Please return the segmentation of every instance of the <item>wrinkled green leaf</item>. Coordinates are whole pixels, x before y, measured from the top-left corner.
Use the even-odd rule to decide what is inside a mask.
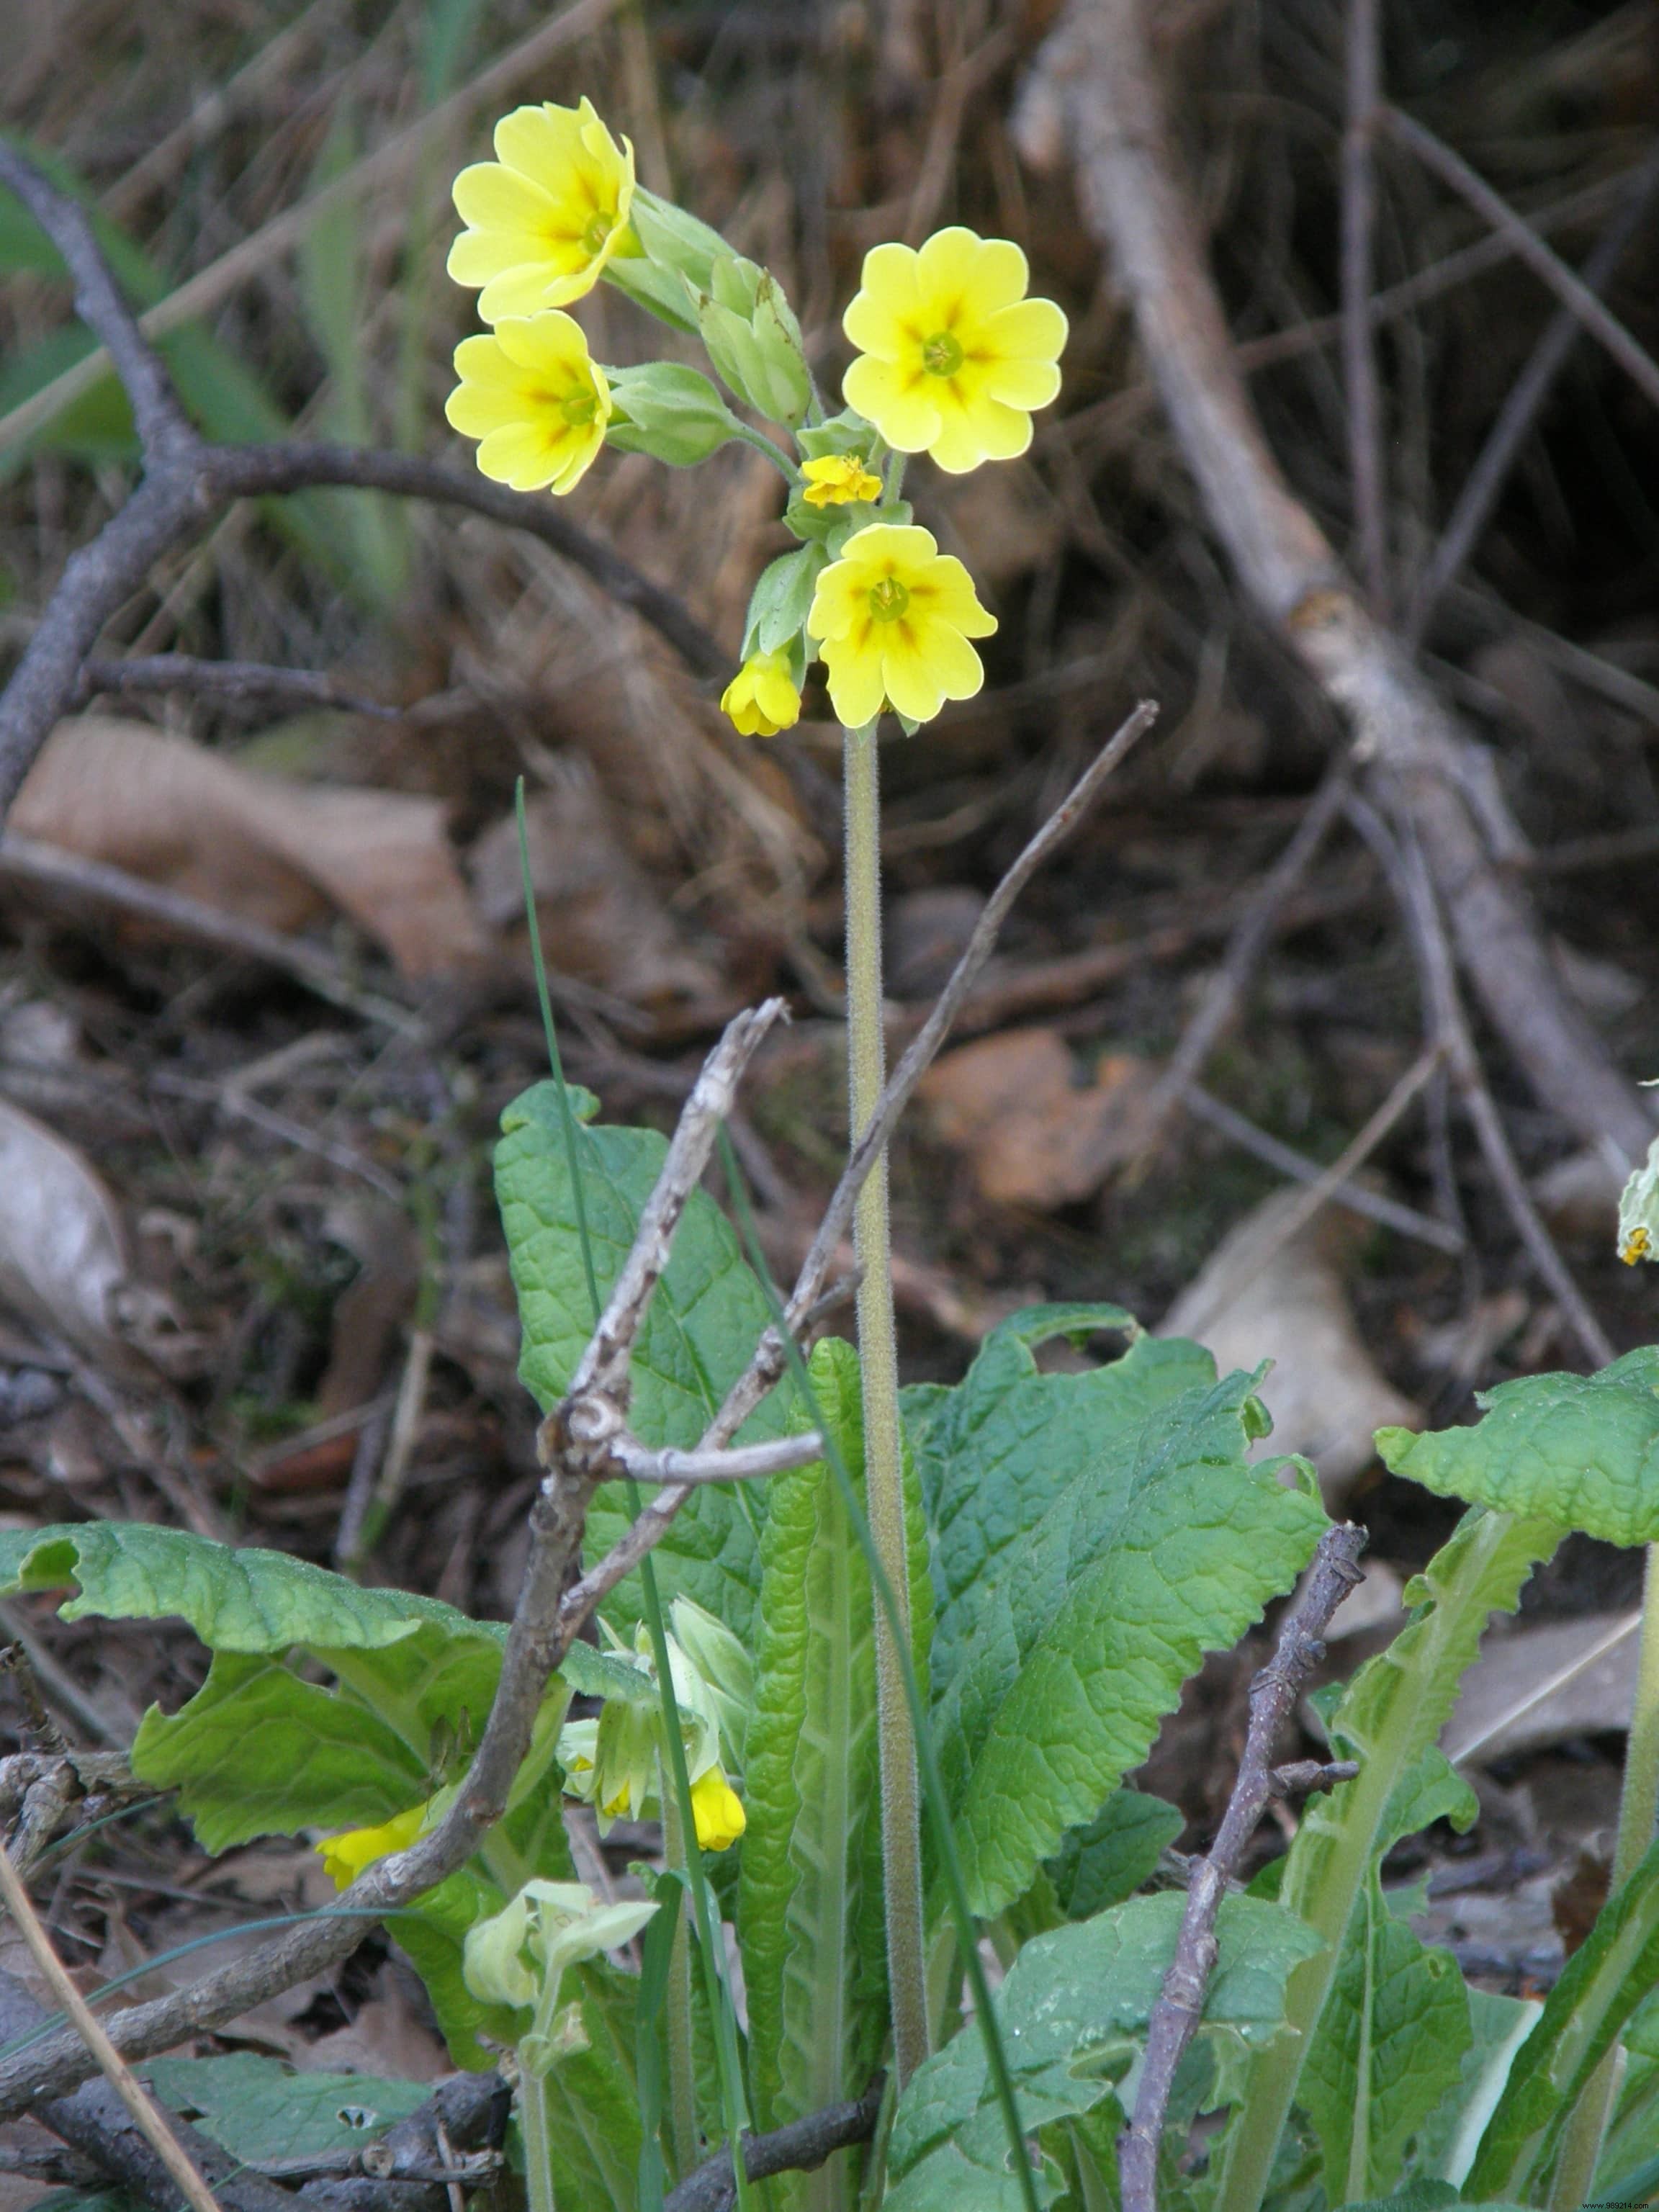
[[[580,1985],[581,2017],[589,2047],[561,2061],[548,2077],[548,2107],[560,2212],[636,2212],[641,2141],[634,2042],[634,2009],[638,1982],[601,1960],[572,1971]]]
[[[1035,1939],[1022,1948],[998,1995],[999,2016],[1023,2126],[1028,2133],[1098,2105],[1130,2064],[1174,1950],[1186,1899],[1171,1892],[1139,1899]],[[899,2100],[889,2146],[889,2212],[1014,2212],[1022,2201],[979,2032],[971,2022],[917,2071]],[[1204,2022],[1252,2040],[1272,2033],[1281,2017],[1285,1976],[1316,1944],[1310,1930],[1279,1908],[1249,1897],[1228,1897],[1218,1915],[1218,1960],[1206,1991]],[[1050,2171],[1042,2192],[1052,2197],[1056,2179]]]
[[[251,2163],[353,2155],[430,2098],[431,2084],[349,2074],[295,2073],[281,2060],[240,2052],[204,2059],[159,2058],[147,2062],[143,2069],[163,2100],[174,2110],[196,2114],[202,2130],[235,2157]]]
[[[1659,1538],[1659,1346],[1634,1350],[1593,1376],[1559,1373],[1523,1376],[1478,1395],[1484,1416],[1476,1425],[1417,1436],[1401,1428],[1377,1431],[1377,1449],[1389,1468],[1432,1491],[1517,1515],[1535,1516],[1619,1545],[1646,1544]]]
[[[1459,2077],[1472,2037],[1468,2001],[1461,1972],[1449,1951],[1425,1948],[1408,1926],[1390,1911],[1373,1871],[1349,1924],[1328,1996],[1307,2056],[1299,2094],[1320,2138],[1327,2196],[1331,2203],[1382,2193],[1401,2180],[1408,2144]]]
[[[1069,1832],[1047,1869],[1059,1907],[1068,1919],[1085,1920],[1131,1896],[1152,1875],[1164,1850],[1173,1844],[1185,1823],[1180,1809],[1161,1799],[1126,1787],[1115,1790],[1094,1820]]]
[[[1216,2212],[1258,2212],[1304,2057],[1323,2011],[1351,1919],[1374,1867],[1416,1808],[1456,1809],[1440,1765],[1430,1756],[1493,1609],[1511,1610],[1534,1566],[1553,1552],[1561,1531],[1552,1523],[1473,1510],[1404,1595],[1413,1616],[1389,1648],[1358,1669],[1330,1722],[1334,1753],[1359,1763],[1357,1778],[1310,1800],[1285,1863],[1279,1897],[1318,1934],[1325,1948],[1291,1978],[1287,2004],[1288,2022],[1302,2039],[1301,2053],[1253,2059],[1243,2108],[1228,2133]]]
[[[1470,2172],[1465,2193],[1540,2198],[1549,2185],[1565,2126],[1588,2081],[1629,2017],[1659,1984],[1659,1844],[1656,1844],[1601,1912],[1589,1937],[1569,1961],[1531,2033],[1519,2050]]]
[[[1501,2095],[1516,2052],[1542,2010],[1539,2002],[1507,1997],[1470,1985],[1466,1988],[1473,2039],[1461,2064],[1459,2076],[1419,2135],[1413,2164],[1419,2175],[1434,2174],[1460,2187],[1469,2171],[1480,2138]]]
[[[695,1445],[750,1357],[770,1316],[764,1294],[744,1261],[731,1226],[705,1193],[692,1193],[667,1270],[649,1306],[632,1366],[631,1425],[651,1444]],[[592,1332],[592,1320],[569,1181],[556,1085],[538,1084],[505,1111],[495,1172],[525,1339],[520,1376],[545,1410],[558,1402]],[[680,1513],[653,1554],[665,1603],[680,1591],[692,1596],[745,1639],[751,1634],[759,1575],[756,1529],[764,1503],[748,1486],[705,1486]],[[580,1134],[587,1219],[601,1298],[607,1294],[631,1245],[639,1215],[660,1170],[666,1141],[653,1131],[599,1126]],[[611,1485],[598,1497],[588,1516],[589,1556],[599,1558],[625,1529],[626,1509]],[[772,1394],[739,1433],[744,1442],[784,1434],[793,1421],[793,1393],[787,1382]],[[636,1574],[619,1586],[606,1610],[621,1622],[638,1619],[642,1603]],[[598,1105],[588,1093],[571,1091],[574,1109],[586,1120]]]
[[[763,1538],[755,1711],[749,1726],[745,1785],[751,1815],[743,1849],[738,1912],[748,1999],[751,2075],[759,2125],[769,2129],[860,2093],[878,2060],[887,2023],[882,1909],[872,1596],[866,1563],[831,1468],[821,1462],[774,1480]],[[813,1391],[858,1494],[863,1495],[863,1448],[859,1361],[852,1346],[831,1340],[817,1346],[809,1366]],[[926,1671],[926,1540],[913,1489],[910,1516],[912,1581],[921,1595],[915,1621],[917,1671]],[[823,2209],[845,2202],[851,2180],[843,2160],[818,2176],[779,2187]]]
[[[1127,1321],[1116,1309],[1064,1308],[1018,1316],[994,1334],[957,1392],[913,1402],[918,1461],[936,1532],[935,1738],[956,1820],[971,1909],[989,1917],[1019,1896],[1068,1828],[1091,1816],[1125,1772],[1137,1765],[1206,1650],[1229,1647],[1310,1558],[1326,1518],[1316,1499],[1244,1457],[1258,1424],[1251,1378],[1237,1374],[1218,1384],[1209,1357],[1194,1346],[1139,1340],[1121,1359],[1091,1376],[1039,1376],[1030,1348],[1047,1336]]]
[[[297,1676],[287,1666],[249,1654],[216,1654],[204,1687],[173,1717],[153,1707],[141,1723],[132,1750],[133,1771],[144,1782],[179,1790],[180,1810],[191,1820],[202,1848],[215,1855],[267,1833],[290,1833],[319,1822],[342,1828],[378,1825],[429,1795],[426,1767],[416,1750],[374,1714]]]

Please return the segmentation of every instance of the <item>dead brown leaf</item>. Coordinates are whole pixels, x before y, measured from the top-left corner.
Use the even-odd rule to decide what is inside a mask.
[[[1252,1370],[1266,1358],[1275,1363],[1260,1393],[1274,1420],[1273,1434],[1257,1454],[1302,1452],[1317,1467],[1328,1508],[1335,1512],[1352,1483],[1374,1458],[1373,1431],[1385,1424],[1421,1429],[1425,1413],[1386,1381],[1360,1336],[1346,1291],[1345,1276],[1364,1230],[1331,1206],[1287,1242],[1278,1243],[1282,1217],[1302,1196],[1300,1189],[1285,1189],[1267,1199],[1232,1231],[1158,1325],[1159,1335],[1192,1337],[1212,1351],[1220,1370]]]
[[[120,1373],[145,1372],[118,1332],[120,1305],[129,1279],[130,1259],[125,1224],[113,1197],[82,1153],[21,1109],[0,1099],[0,1303],[32,1327],[67,1342],[95,1363]]]
[[[488,948],[446,836],[442,803],[394,792],[297,783],[253,770],[137,721],[90,715],[59,725],[22,787],[9,821],[17,833],[104,863],[269,927],[294,932],[339,910],[384,946],[403,975],[412,980],[453,971],[483,959]]]
[[[1097,1062],[1092,1080],[1079,1083],[1071,1051],[1056,1030],[1031,1027],[1003,1032],[949,1053],[925,1077],[919,1089],[939,1139],[963,1153],[981,1195],[995,1203],[1052,1209],[1087,1198],[1134,1146],[1138,1106],[1152,1079],[1148,1064],[1130,1055],[1109,1054]]]
[[[526,811],[530,870],[547,957],[559,973],[597,984],[637,1005],[714,998],[721,987],[712,966],[685,948],[684,927],[670,915],[651,880],[623,845],[591,764],[576,756],[556,755],[548,760],[556,787],[529,799]],[[505,933],[523,925],[523,893],[516,821],[508,815],[483,832],[471,849],[469,862],[478,911],[489,927]]]

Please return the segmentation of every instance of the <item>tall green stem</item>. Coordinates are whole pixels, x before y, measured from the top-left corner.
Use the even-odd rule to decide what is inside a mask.
[[[1626,1755],[1609,1894],[1615,1893],[1631,1876],[1653,1843],[1659,1814],[1659,1546],[1648,1547],[1638,1677]],[[1566,2127],[1548,2202],[1551,2212],[1575,2212],[1589,2197],[1616,2089],[1620,2052],[1615,2045],[1589,2080]]]
[[[551,2138],[547,2111],[547,2087],[544,2076],[525,2069],[520,2074],[519,2087],[519,2112],[526,2160],[526,2187],[529,2212],[556,2212]]]
[[[875,1621],[885,1920],[896,2074],[901,2088],[928,2054],[916,1747],[893,1625],[878,1606]],[[884,1149],[862,1188],[854,1219],[854,1248],[860,1274],[857,1301],[868,1519],[878,1554],[895,1595],[898,1633],[910,1637],[910,1610],[890,1258],[887,1157]],[[878,778],[876,724],[844,733],[847,991],[852,1139],[855,1143],[875,1113],[885,1078],[880,904]]]
[[[696,2101],[689,1915],[683,1911],[678,1916],[671,1949],[666,2002],[666,2034],[669,2070],[670,2113],[677,2176],[683,2181],[698,2162],[699,2138]],[[672,1777],[664,1772],[659,1782],[659,1801],[663,1809],[665,1855],[671,1871],[686,1872],[684,1830]]]

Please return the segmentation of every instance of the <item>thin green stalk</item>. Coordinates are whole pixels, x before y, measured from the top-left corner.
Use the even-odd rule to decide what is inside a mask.
[[[665,2004],[669,2070],[670,2112],[677,2175],[682,2181],[699,2162],[690,1939],[685,1917],[678,1915],[671,1948]],[[664,1814],[665,1856],[670,1870],[685,1872],[685,1835],[678,1802],[667,1775],[659,1773],[659,1795]]]
[[[825,1455],[871,1573],[878,1619],[884,1618],[898,1653],[902,1689],[919,1755],[921,1779],[939,1864],[991,2077],[1025,2212],[1040,2212],[993,1992],[981,1956],[943,1778],[927,1727],[927,1714],[908,1636],[898,1637],[899,1597],[884,1567],[869,1520],[859,1500],[843,1456],[822,1407],[759,1243],[747,1188],[727,1133],[720,1130],[720,1154],[745,1250],[783,1344],[789,1369],[812,1423],[823,1437]]]
[[[1634,1872],[1651,1845],[1659,1818],[1659,1546],[1647,1547],[1638,1678],[1626,1759],[1610,1893],[1614,1895]],[[1587,2083],[1566,2128],[1548,2200],[1549,2212],[1575,2212],[1589,2197],[1617,2087],[1620,2054],[1616,2043]]]
[[[799,471],[785,453],[766,434],[749,425],[738,422],[735,435],[774,463],[793,489],[800,481]]]
[[[738,2212],[753,2212],[755,2199],[738,2145],[750,2124],[737,2043],[735,2014],[721,1969],[719,1928],[696,1838],[690,1784],[654,1562],[647,1553],[641,1569],[644,1609],[652,1643],[675,1804],[681,1826],[709,2012],[714,2025],[723,2118],[731,2149]],[[568,1099],[543,957],[529,861],[523,778],[516,789],[516,812],[524,896],[542,1018],[551,1070],[557,1090],[574,1208],[592,1316],[597,1325],[602,1309],[580,1164],[580,1129]],[[627,1485],[632,1513],[637,1517],[641,1503],[637,1484]]]
[[[911,1626],[889,1218],[888,1162],[884,1148],[860,1192],[854,1219],[854,1249],[860,1273],[857,1304],[869,1520],[882,1567],[896,1598],[892,1623],[878,1609],[875,1624],[884,1904],[896,2075],[901,2090],[929,2052],[916,1741],[902,1687],[898,1647],[909,1645]],[[847,988],[851,1136],[855,1144],[877,1110],[885,1079],[880,907],[878,776],[876,724],[844,733]]]
[[[529,2212],[556,2212],[553,2174],[551,2133],[547,2108],[547,2085],[544,2076],[521,2069],[518,2087],[518,2106],[526,2159],[526,2187]]]

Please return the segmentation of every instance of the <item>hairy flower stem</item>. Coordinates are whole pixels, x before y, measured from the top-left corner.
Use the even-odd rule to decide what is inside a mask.
[[[884,1905],[896,2075],[901,2088],[928,2054],[917,1754],[894,1632],[884,1607],[875,1607],[875,1620]],[[890,1241],[887,1158],[884,1151],[864,1184],[854,1218],[854,1248],[861,1275],[857,1295],[867,1510],[874,1546],[895,1595],[900,1634],[910,1636],[910,1609]],[[879,812],[877,724],[844,732],[846,951],[851,1133],[854,1144],[876,1110],[885,1079],[880,911]]]
[[[1647,1552],[1638,1677],[1627,1747],[1609,1895],[1613,1895],[1628,1881],[1653,1843],[1659,1816],[1659,1545],[1650,1545]],[[1566,2126],[1548,2201],[1550,2212],[1575,2212],[1589,2197],[1617,2086],[1621,2054],[1615,2045],[1589,2079]]]
[[[524,2146],[528,2212],[556,2212],[551,2137],[547,2106],[547,2083],[544,2075],[522,2069],[519,2085],[519,2116]]]
[[[699,2162],[700,2145],[696,2106],[689,1911],[682,1911],[678,1917],[671,1949],[666,2000],[666,2028],[671,2127],[677,2176],[683,2180]],[[659,1802],[663,1809],[665,1857],[671,1871],[686,1873],[684,1829],[672,1777],[664,1773],[659,1783]]]

